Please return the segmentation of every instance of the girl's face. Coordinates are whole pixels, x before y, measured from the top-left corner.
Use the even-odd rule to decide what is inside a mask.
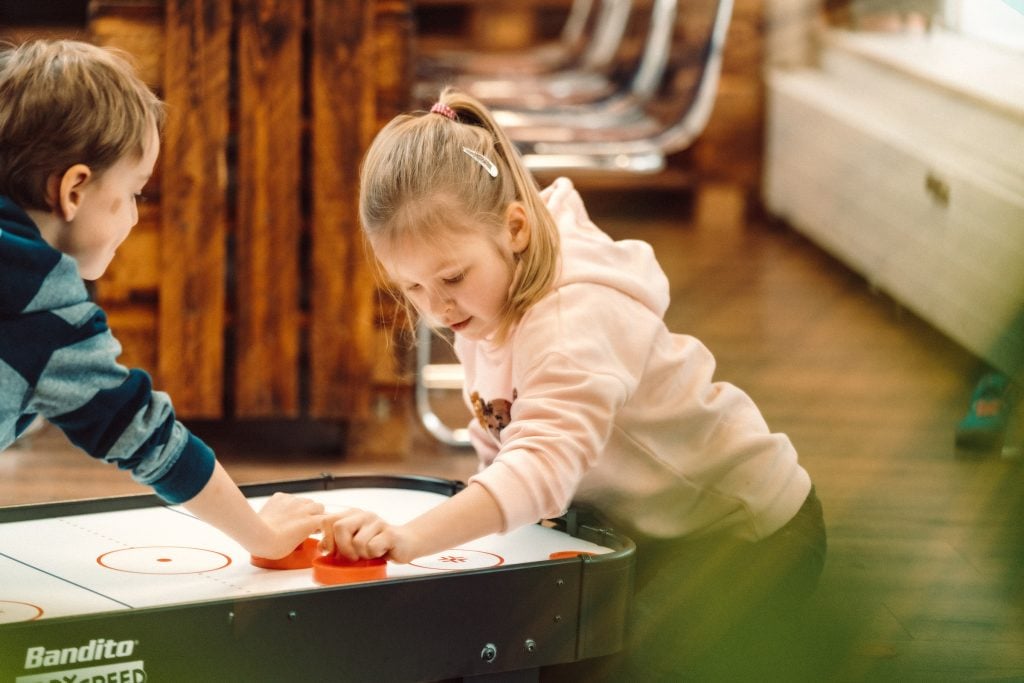
[[[508,215],[510,219],[495,239],[485,226],[458,225],[433,236],[431,240],[410,239],[387,245],[374,245],[375,253],[388,274],[415,308],[435,326],[444,326],[468,339],[477,341],[486,339],[498,329],[513,277],[516,261],[515,254],[521,251],[528,241],[528,229],[523,228],[521,207],[513,205]]]

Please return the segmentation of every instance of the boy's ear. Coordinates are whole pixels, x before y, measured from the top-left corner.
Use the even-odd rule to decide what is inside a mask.
[[[516,201],[511,203],[506,211],[506,226],[509,232],[511,246],[513,253],[519,254],[526,249],[530,242],[531,228],[524,206],[520,202]]]
[[[86,186],[93,175],[91,170],[86,164],[74,164],[62,176],[52,175],[48,187],[48,199],[51,195],[51,190],[56,189],[56,200],[52,205],[55,212],[65,221],[72,221],[80,208]]]

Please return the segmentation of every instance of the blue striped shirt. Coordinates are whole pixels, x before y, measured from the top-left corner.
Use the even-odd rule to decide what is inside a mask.
[[[105,312],[90,300],[74,259],[48,245],[28,215],[6,197],[0,196],[0,451],[10,445],[38,413],[65,432],[71,442],[93,456],[129,471],[137,482],[150,486],[164,500],[173,503],[188,501],[204,487],[212,475],[215,454],[177,420],[168,394],[153,390],[150,377],[139,369],[130,370],[116,362],[122,347],[109,331]]]

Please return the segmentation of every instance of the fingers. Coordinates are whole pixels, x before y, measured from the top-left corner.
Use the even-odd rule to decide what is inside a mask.
[[[310,499],[279,492],[271,495],[258,514],[285,539],[282,544],[291,548],[298,542],[317,532],[322,532],[323,537],[320,543],[320,552],[329,555],[338,555],[351,560],[381,557],[391,551],[393,542],[389,525],[376,514],[360,509],[352,508],[337,512],[327,513],[323,504]]]
[[[269,497],[257,513],[266,527],[261,535],[259,556],[273,559],[284,556],[293,550],[308,537],[324,529],[325,508],[322,503],[304,497],[278,492]]]
[[[323,504],[314,500],[276,492],[266,504],[259,514],[272,526],[289,536],[296,536],[301,540],[324,529],[324,521],[327,516]]]
[[[324,555],[334,555],[336,547],[334,533],[334,524],[338,517],[336,513],[323,516],[320,528],[323,534],[319,546],[320,553]]]
[[[342,513],[331,521],[330,530],[325,529],[323,548],[325,552],[331,552],[351,560],[380,557],[390,550],[390,544],[387,532],[390,526],[376,515],[367,511],[352,509]]]
[[[264,504],[260,511],[262,515],[274,517],[307,517],[323,515],[325,508],[323,504],[314,500],[285,493],[277,492],[272,495]]]

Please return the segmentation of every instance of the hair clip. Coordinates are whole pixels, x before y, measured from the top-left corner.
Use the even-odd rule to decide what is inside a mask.
[[[462,151],[481,166],[492,178],[498,178],[498,167],[492,160],[482,154],[467,147],[463,147]]]
[[[430,112],[442,115],[455,122],[457,116],[456,112],[449,106],[440,102],[437,102],[431,107]]]

